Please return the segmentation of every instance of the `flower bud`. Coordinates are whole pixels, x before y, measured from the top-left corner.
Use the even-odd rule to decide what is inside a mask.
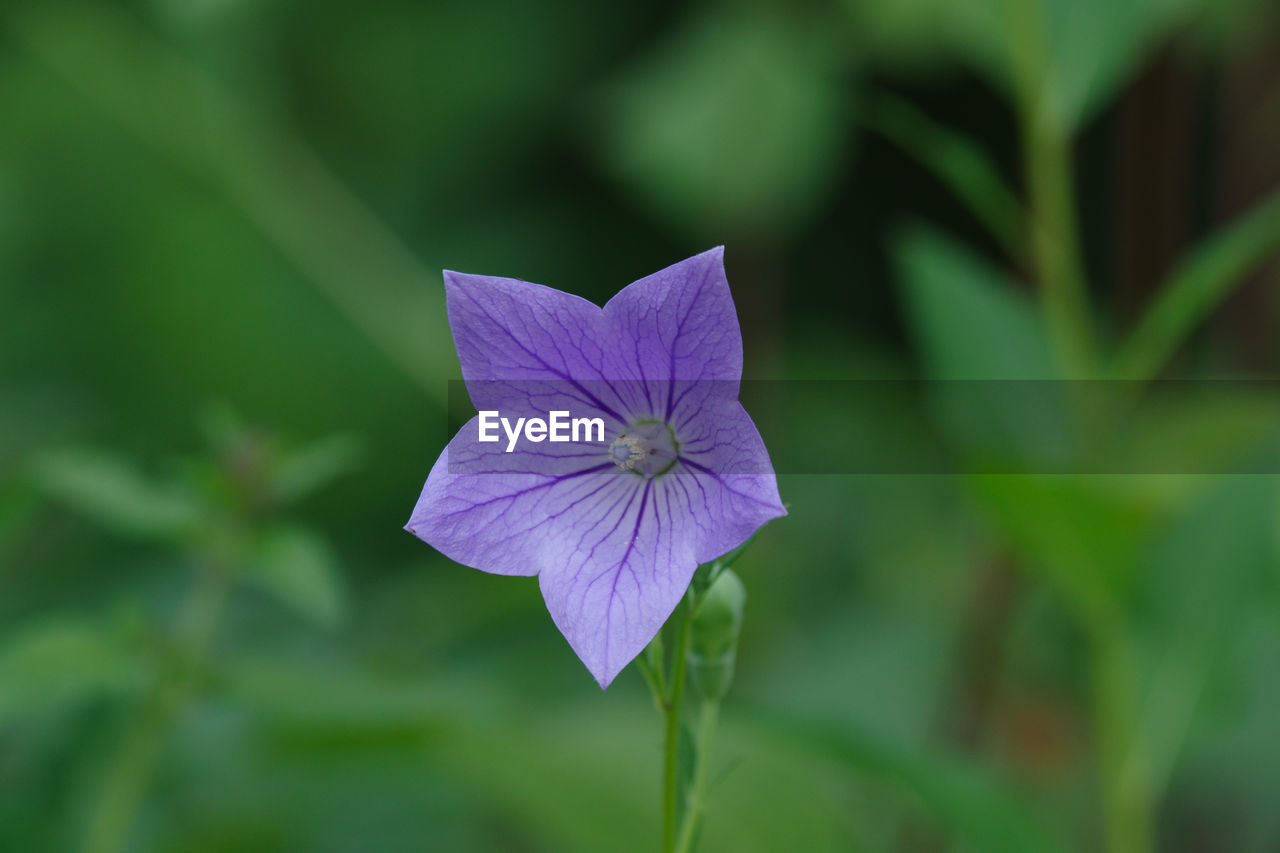
[[[744,585],[732,570],[724,569],[707,590],[692,621],[688,662],[692,683],[705,700],[719,700],[727,691],[732,679],[746,593]]]

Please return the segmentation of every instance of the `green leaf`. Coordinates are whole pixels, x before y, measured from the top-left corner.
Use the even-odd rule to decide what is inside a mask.
[[[141,659],[119,633],[89,622],[59,618],[38,622],[5,637],[0,644],[0,723],[21,715],[44,712],[102,693],[138,690],[145,682],[146,670]]]
[[[457,723],[459,694],[440,685],[376,676],[359,667],[309,663],[257,655],[232,663],[213,678],[212,688],[236,703],[252,709],[275,738],[296,746],[309,743],[331,752],[350,750],[357,753],[383,743],[422,742],[448,734]]]
[[[979,67],[1001,69],[999,62],[1002,56],[989,57],[992,52],[1001,50],[1002,10],[997,0],[976,0],[966,3],[955,3],[944,0],[900,0],[890,3],[873,0],[845,0],[845,6],[851,19],[851,27],[860,48],[882,62],[913,65],[948,64],[956,57],[977,57],[984,61]]]
[[[1142,563],[1140,607],[1136,610],[1135,631],[1147,667],[1138,737],[1157,795],[1169,781],[1210,684],[1230,676],[1221,661],[1249,635],[1239,629],[1254,613],[1274,602],[1276,553],[1275,526],[1280,502],[1272,478],[1242,476],[1211,479],[1213,488],[1203,490],[1202,498],[1184,512],[1170,519]]]
[[[867,124],[891,140],[929,170],[959,198],[1011,256],[1017,257],[1024,249],[1021,221],[1022,214],[1020,202],[987,153],[974,141],[935,122],[908,102],[891,95],[877,95],[867,117]]]
[[[243,443],[250,434],[250,430],[236,411],[225,401],[215,400],[207,403],[201,408],[197,421],[198,427],[211,448],[219,454],[227,454]]]
[[[1274,549],[1273,553],[1275,558],[1274,562],[1275,566],[1274,579],[1276,583],[1275,591],[1280,599],[1280,499],[1276,503],[1277,509],[1277,513],[1274,522]]]
[[[35,516],[43,501],[43,496],[28,480],[15,478],[0,486],[0,559],[20,539],[31,519]]]
[[[441,298],[423,283],[439,279],[432,267],[421,263],[303,141],[241,99],[215,77],[154,36],[139,17],[115,6],[74,1],[16,7],[5,22],[19,43],[43,64],[75,86],[90,102],[176,164],[210,183],[247,217],[248,221],[396,365],[434,399],[444,401],[445,381],[455,375],[455,360]]]
[[[1280,249],[1280,195],[1278,191],[1204,242],[1179,267],[1162,287],[1154,305],[1148,310],[1117,356],[1113,372],[1118,378],[1141,380],[1153,377],[1190,332],[1212,312],[1255,266]]]
[[[338,435],[315,442],[295,451],[286,452],[274,467],[270,475],[270,486],[275,497],[282,503],[287,504],[307,496],[344,474],[357,467],[362,453],[361,443],[352,436]]]
[[[1108,100],[1137,68],[1162,35],[1178,24],[1192,3],[1187,0],[1046,0],[1042,14],[1047,32],[1049,73],[1068,126],[1078,127]]]
[[[918,227],[903,234],[894,244],[893,252],[911,325],[931,378],[943,380],[1020,380],[1051,379],[1055,375],[1048,334],[1032,301],[1023,292],[1016,290],[1006,275],[976,257],[959,244],[928,228]]]
[[[1156,519],[1149,506],[1127,489],[1106,477],[1082,476],[1036,476],[1023,474],[974,476],[966,483],[999,531],[1019,551],[1024,566],[1045,573],[1076,607],[1077,617],[1110,612],[1124,598],[1132,580],[1134,560],[1145,536]]]
[[[1193,382],[1155,383],[1149,386],[1140,405],[1112,430],[1123,464],[1131,466],[1131,470],[1185,476],[1266,470],[1263,466],[1274,457],[1280,442],[1275,426],[1280,420],[1280,398],[1267,383]],[[1126,392],[1132,383],[1105,383]],[[1267,449],[1273,454],[1265,459],[1259,455]]]
[[[1033,303],[1002,274],[956,243],[926,228],[915,228],[898,239],[894,251],[908,318],[925,364],[925,374],[934,381],[934,409],[947,435],[954,440],[963,459],[976,461],[984,470],[1059,469],[1073,449],[1073,424],[1062,384],[1051,381],[1056,374],[1047,330]]]
[[[633,694],[578,709],[552,711],[525,706],[519,725],[476,709],[432,756],[508,821],[523,827],[539,849],[589,851],[647,851],[659,848],[658,791],[660,753],[655,741],[656,719]],[[775,741],[740,736],[733,715],[728,713],[716,738],[716,751],[730,761],[735,754],[747,755],[738,771],[725,778],[717,765],[700,850],[800,850],[821,853],[859,849],[850,839],[846,781],[813,757],[778,747]]]
[[[735,8],[731,15],[716,7],[700,13],[609,91],[601,143],[606,163],[635,195],[660,217],[701,231],[787,227],[812,210],[826,193],[829,175],[841,157],[847,84],[840,74],[845,61],[829,30],[794,14],[781,14],[760,3]]]
[[[901,0],[892,4],[867,0],[845,0],[866,49],[887,52],[890,59],[900,59],[903,53],[917,61],[935,61],[949,57],[961,58],[1009,92],[1016,90],[1010,58],[1010,39],[1016,37],[1035,44],[1054,102],[1054,108],[1067,128],[1078,128],[1100,109],[1127,80],[1162,37],[1190,19],[1197,7],[1209,9],[1213,4],[1199,0],[978,0],[958,4],[943,0]],[[1021,18],[1034,23],[1034,31],[1011,34],[1008,12],[1016,4]]]
[[[279,527],[268,530],[256,543],[244,577],[304,616],[330,628],[338,624],[345,618],[346,602],[340,575],[333,552],[321,538],[307,530],[295,527]]]
[[[203,510],[196,498],[180,485],[156,482],[146,478],[126,460],[108,453],[88,450],[63,450],[45,454],[34,466],[35,481],[52,496],[113,531],[142,538],[168,540],[181,539],[199,531]]]

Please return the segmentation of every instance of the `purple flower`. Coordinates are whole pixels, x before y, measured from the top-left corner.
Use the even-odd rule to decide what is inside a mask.
[[[485,442],[479,415],[453,438],[433,467],[406,528],[455,561],[496,574],[536,576],[554,622],[603,688],[650,642],[682,598],[697,566],[736,548],[768,520],[785,515],[768,455],[756,428],[738,401],[742,364],[741,336],[719,247],[632,283],[601,308],[574,295],[519,280],[445,272],[448,314],[466,385],[478,412],[495,411],[509,422],[500,428],[490,415],[491,439]],[[557,409],[585,422],[575,441],[544,441],[537,430],[511,429],[522,417],[548,420]],[[592,418],[603,424],[603,436],[586,424]]]

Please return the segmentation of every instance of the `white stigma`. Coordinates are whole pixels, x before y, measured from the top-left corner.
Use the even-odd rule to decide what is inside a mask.
[[[678,459],[679,446],[671,429],[661,422],[654,420],[642,420],[633,423],[627,432],[615,439],[608,449],[608,458],[622,470],[629,471],[648,479],[659,476],[672,468]]]
[[[609,448],[609,458],[619,467],[624,470],[634,470],[650,452],[650,448],[647,443],[635,435],[628,434],[617,438]]]

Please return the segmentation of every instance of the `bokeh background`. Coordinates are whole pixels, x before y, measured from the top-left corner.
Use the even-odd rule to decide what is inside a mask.
[[[723,243],[753,379],[1116,379],[1274,377],[1280,364],[1280,9],[1268,0],[930,0],[653,4],[270,0],[7,1],[0,12],[0,849],[16,851],[646,851],[659,847],[661,719],[634,669],[602,694],[550,622],[533,579],[497,578],[453,564],[400,529],[445,438],[448,384],[459,372],[445,322],[441,268],[520,277],[603,301],[626,282]],[[792,514],[766,528],[737,566],[750,594],[736,682],[723,708],[704,851],[1280,851],[1280,483],[1275,476],[1180,476],[1177,465],[1226,470],[1274,435],[1280,409],[1266,392],[1237,401],[1176,400],[1155,423],[1167,469],[1158,476],[787,474],[779,482]],[[925,454],[938,437],[901,419],[817,400],[762,416],[762,424],[804,423],[813,441]]]

